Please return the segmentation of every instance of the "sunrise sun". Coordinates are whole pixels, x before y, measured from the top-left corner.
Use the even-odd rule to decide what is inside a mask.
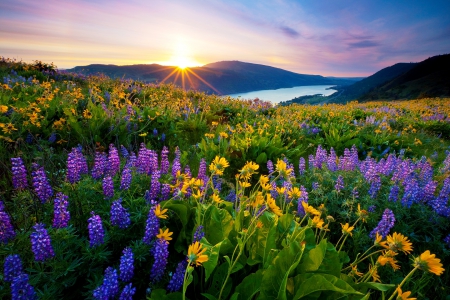
[[[167,61],[167,64],[172,66],[176,66],[181,69],[186,69],[184,68],[199,66],[200,64],[193,57],[191,49],[186,41],[179,40],[175,45],[172,54],[169,61]]]

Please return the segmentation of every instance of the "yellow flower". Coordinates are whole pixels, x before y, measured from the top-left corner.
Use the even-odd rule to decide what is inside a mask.
[[[377,269],[375,267],[371,267],[369,271],[371,275],[374,282],[378,282],[377,281],[381,283],[380,277],[377,272]]]
[[[275,201],[270,194],[267,194],[267,204],[270,210],[278,216],[282,217],[282,212],[280,208],[276,205]]]
[[[256,225],[257,228],[262,228],[263,227],[263,223],[262,222],[258,220],[257,224]]]
[[[189,264],[192,265],[199,266],[203,263],[207,261],[208,261],[208,256],[202,253],[206,252],[206,248],[202,249],[202,245],[197,241],[196,242],[190,245],[188,249],[188,256],[187,254]]]
[[[272,189],[272,187],[269,183],[268,185],[269,179],[269,177],[265,175],[261,175],[259,181],[262,188],[264,190],[268,191]]]
[[[240,177],[245,180],[250,180],[251,176],[257,172],[255,171],[259,169],[259,165],[255,163],[251,162],[247,162],[245,166],[240,170],[239,169],[240,175]]]
[[[446,270],[441,266],[444,266],[440,263],[440,259],[436,258],[435,259],[435,254],[431,254],[429,250],[427,250],[414,260],[414,266],[419,268],[419,269],[433,273],[439,276]]]
[[[258,192],[258,193],[255,197],[254,201],[252,201],[251,205],[254,209],[255,208],[259,206],[264,204],[264,195],[263,197],[262,192]]]
[[[239,185],[244,188],[250,187],[252,185],[248,182],[244,181],[239,181]]]
[[[312,219],[313,227],[319,228],[319,229],[323,227],[324,221],[318,216],[316,216]]]
[[[366,222],[366,220],[369,214],[368,211],[363,209],[363,210],[360,209],[360,205],[358,202],[358,210],[357,214],[360,219],[364,222]]]
[[[386,245],[383,246],[384,248],[389,249],[395,252],[401,251],[405,253],[405,254],[409,254],[412,250],[413,249],[412,244],[408,239],[407,237],[399,233],[394,232],[392,236],[390,235],[387,236]]]
[[[214,202],[219,204],[220,203],[224,201],[220,198],[220,196],[216,194],[215,194],[213,194],[212,197],[211,197]]]
[[[17,130],[12,123],[5,124],[1,123],[0,122],[0,126],[5,134],[12,133],[10,132],[15,131]]]
[[[292,171],[292,169],[287,169],[286,161],[285,163],[283,160],[278,160],[276,166],[276,171],[278,171],[280,175],[281,176],[285,178],[289,177]]]
[[[172,236],[173,232],[169,232],[169,231],[168,227],[164,232],[162,229],[159,229],[159,234],[155,236],[157,237],[157,238],[166,240],[167,241],[173,240],[172,239],[171,234]]]
[[[422,145],[422,143],[419,139],[415,138],[414,144],[417,145]]]
[[[364,274],[363,273],[358,271],[357,269],[357,265],[353,265],[355,266],[352,266],[352,269],[349,275],[358,275],[356,276],[360,277]]]
[[[226,139],[227,137],[228,139],[228,134],[225,132],[220,132],[219,134],[221,137]]]
[[[214,121],[210,124],[213,126],[217,126],[218,124],[218,122]]]
[[[381,255],[378,257],[377,261],[381,266],[385,266],[387,262],[388,263],[389,263],[393,269],[395,271],[401,268],[397,265],[397,261],[394,258],[394,257],[397,253],[394,252],[390,250],[389,250],[387,251],[386,251]]]
[[[205,132],[205,137],[213,139],[215,135],[214,134],[206,133]]]
[[[316,209],[306,203],[307,202],[302,201],[302,205],[304,210],[306,214],[313,215],[321,216],[320,215],[321,213]]]
[[[223,175],[223,172],[225,168],[229,166],[229,164],[225,158],[223,157],[216,156],[212,163],[210,164],[209,168],[211,172],[215,175]]]
[[[200,190],[196,190],[198,191],[192,193],[192,196],[196,199],[198,200],[199,199],[202,197],[202,194]]]
[[[288,194],[289,198],[292,199],[298,199],[301,195],[302,194],[299,188],[297,187],[293,187],[295,188],[290,189],[287,194]]]
[[[146,132],[139,134],[139,136],[143,137],[147,136],[148,133]]]
[[[92,116],[91,112],[87,109],[86,108],[83,112],[83,117],[86,119],[91,119],[92,117]]]
[[[344,226],[341,222],[342,229],[342,233],[345,234],[350,234],[348,235],[352,236],[352,232],[351,232],[354,228],[354,226],[350,226],[349,223],[346,223]]]
[[[156,206],[154,212],[157,217],[161,219],[167,219],[167,217],[166,213],[168,209],[163,209],[162,212],[159,204],[157,205]]]
[[[402,291],[400,287],[397,287],[397,290],[398,294],[396,299],[399,300],[415,300],[418,298],[407,298],[411,295],[411,291],[403,292]]]
[[[4,105],[0,105],[0,113],[6,113],[8,111],[8,107]]]

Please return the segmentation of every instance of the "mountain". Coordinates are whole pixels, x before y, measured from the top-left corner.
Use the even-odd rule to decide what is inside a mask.
[[[415,65],[410,69],[402,74],[383,84],[379,85],[359,98],[362,101],[378,99],[394,100],[397,99],[411,99],[437,97],[450,97],[450,54],[431,57]]]
[[[379,86],[386,83],[412,69],[418,63],[398,63],[394,65],[383,69],[370,76],[363,79],[351,85],[346,86],[342,87],[337,87],[338,92],[332,95],[328,96],[327,102],[341,103],[346,102],[357,99],[360,99],[361,96],[366,94],[370,91]]]
[[[67,70],[71,72],[78,72],[86,75],[91,74],[102,73],[113,78],[124,78],[136,80],[141,80],[148,83],[173,83],[179,86],[183,86],[187,89],[192,89],[223,95],[253,91],[257,90],[287,88],[296,86],[315,85],[349,85],[360,79],[347,78],[343,79],[339,78],[329,78],[317,75],[300,74],[264,65],[235,61],[222,61],[205,65],[201,67],[189,68],[182,70],[176,67],[170,66],[163,66],[156,64],[142,65],[128,65],[124,66],[95,64],[86,66],[80,66]]]

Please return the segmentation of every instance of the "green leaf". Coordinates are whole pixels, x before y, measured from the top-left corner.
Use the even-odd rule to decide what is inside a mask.
[[[304,273],[308,272],[317,271],[322,263],[325,256],[327,245],[327,244],[326,240],[322,240],[317,246],[304,254],[302,259],[300,263],[297,268],[297,272],[300,273]]]
[[[260,290],[261,284],[263,276],[263,270],[259,269],[256,273],[253,273],[245,277],[240,284],[236,287],[235,292],[235,293],[239,293],[240,296],[239,299],[252,299],[256,293],[257,294]]]
[[[234,225],[234,222],[232,217],[226,209],[220,209],[213,205],[211,205],[205,213],[205,235],[207,239],[212,244],[216,244],[227,238]]]
[[[206,293],[201,293],[201,295],[210,300],[216,300],[218,299],[214,296],[210,294]]]
[[[267,154],[265,152],[261,152],[263,153],[260,153],[256,159],[256,163],[261,164],[267,163]]]
[[[279,299],[283,300],[287,299],[286,293],[287,289],[287,281],[290,274],[294,271],[301,259],[304,248],[302,249],[297,241],[292,241],[289,246],[281,250],[275,258],[270,266],[264,272],[261,284],[261,294],[259,299]]]
[[[294,288],[295,294],[294,299],[303,299],[301,298],[310,299],[338,299],[346,295],[359,295],[363,296],[363,294],[359,292],[352,288],[349,284],[333,275],[323,274],[300,274],[294,277]]]
[[[208,251],[204,252],[208,255],[208,261],[204,262],[203,266],[205,270],[205,281],[208,280],[208,279],[213,272],[216,267],[218,261],[220,249],[223,242],[223,241],[213,246],[208,243],[205,239],[202,239],[202,244],[204,244]]]

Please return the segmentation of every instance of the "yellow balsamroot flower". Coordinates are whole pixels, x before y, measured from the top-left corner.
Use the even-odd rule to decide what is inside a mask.
[[[199,200],[202,196],[203,195],[201,191],[200,190],[196,190],[198,191],[192,193],[192,195],[195,199]]]
[[[374,282],[380,282],[381,284],[380,276],[379,276],[376,268],[371,266],[369,271]]]
[[[92,113],[87,109],[86,108],[83,112],[83,117],[86,119],[91,119],[92,117]]]
[[[220,198],[220,196],[216,194],[215,194],[213,194],[212,197],[211,197],[214,202],[219,204],[220,203],[224,201]]]
[[[306,214],[311,215],[315,215],[320,216],[321,213],[316,209],[306,203],[307,202],[302,201],[302,205],[304,210]]]
[[[239,174],[242,179],[246,180],[250,180],[251,176],[257,172],[255,171],[259,169],[259,165],[255,163],[251,162],[247,162],[245,166],[240,170],[239,169],[240,174]]]
[[[352,266],[352,269],[349,275],[355,275],[359,277],[360,277],[364,274],[363,273],[358,271],[357,269],[357,265],[353,265],[355,266]]]
[[[173,232],[169,232],[169,231],[168,227],[164,232],[162,229],[159,229],[159,234],[155,236],[157,237],[157,238],[166,240],[167,241],[173,240],[172,239],[171,234],[172,236]]]
[[[296,199],[300,198],[302,193],[298,187],[295,187],[291,189],[287,192],[289,198],[292,199]]]
[[[287,166],[285,161],[278,159],[276,166],[276,171],[278,171],[280,175],[281,176],[285,178],[289,177],[292,171],[292,169],[287,169]]]
[[[216,136],[214,134],[206,133],[205,132],[205,137],[212,139]]]
[[[244,181],[239,181],[239,185],[244,188],[250,187],[252,185],[248,182]]]
[[[358,202],[358,210],[357,214],[360,219],[364,222],[366,222],[367,218],[369,215],[368,211],[363,209],[361,211],[360,206],[360,205]]]
[[[148,133],[146,132],[139,134],[139,136],[143,137],[147,136]]]
[[[17,129],[13,126],[15,125],[11,123],[3,124],[5,123],[0,123],[0,128],[2,128],[3,132],[6,134],[13,132],[11,131],[16,131]]]
[[[324,221],[318,216],[316,216],[312,219],[313,227],[321,229],[323,227]]]
[[[0,105],[0,113],[6,113],[8,111],[8,107],[4,105]]]
[[[413,266],[417,267],[422,270],[430,272],[439,276],[446,270],[441,266],[444,266],[440,263],[440,259],[436,258],[435,259],[435,254],[431,254],[429,250],[424,251],[419,257],[415,258]]]
[[[251,202],[251,206],[254,208],[258,207],[264,204],[264,197],[262,193],[263,192],[258,192],[258,193],[255,197],[253,201]]]
[[[401,251],[405,253],[405,254],[409,254],[412,250],[413,249],[412,244],[408,239],[407,237],[399,233],[394,232],[392,236],[390,235],[387,236],[386,245],[383,246],[384,248],[389,249],[395,252]]]
[[[229,135],[225,132],[221,132],[219,133],[220,137],[225,138],[225,139],[229,137]]]
[[[223,172],[225,168],[229,166],[229,164],[225,158],[223,157],[216,156],[212,163],[210,164],[209,169],[214,175],[223,175]]]
[[[279,195],[283,195],[285,193],[286,189],[285,187],[276,187],[276,190]]]
[[[157,217],[161,219],[167,219],[167,217],[166,213],[168,209],[163,209],[162,211],[159,204],[157,205],[156,206],[154,212],[156,216]]]
[[[351,232],[354,228],[354,226],[350,226],[349,223],[346,223],[344,226],[341,222],[342,229],[342,233],[345,234],[350,234],[348,235],[352,236],[352,232]]]
[[[415,300],[418,298],[409,298],[410,294],[411,296],[411,291],[403,292],[402,291],[400,287],[397,287],[397,292],[398,294],[396,299],[399,300]]]
[[[268,191],[272,189],[272,187],[269,183],[268,185],[269,179],[269,177],[265,175],[261,175],[259,181],[261,186],[263,190]]]
[[[199,266],[203,263],[207,261],[208,261],[208,256],[202,253],[206,252],[206,248],[202,249],[202,245],[197,241],[196,242],[190,245],[188,249],[188,254],[187,256],[189,265],[192,265]]]
[[[280,208],[276,205],[275,201],[270,194],[267,194],[267,205],[272,212],[276,214],[276,215],[281,217],[283,214]]]
[[[394,252],[390,250],[383,253],[383,254],[378,257],[377,261],[381,266],[385,266],[388,262],[393,269],[395,271],[401,268],[397,265],[397,261],[394,258],[394,257],[397,253]]]

